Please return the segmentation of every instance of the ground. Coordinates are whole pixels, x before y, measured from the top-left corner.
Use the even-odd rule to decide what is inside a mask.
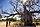
[[[6,27],[6,22],[5,21],[1,21],[0,23],[0,27]],[[15,26],[13,22],[11,22],[10,26],[9,25],[8,23],[8,27],[15,27],[13,26]],[[40,26],[36,26],[36,27],[40,27]]]
[[[0,23],[0,27],[6,27],[6,22],[2,21]],[[9,25],[8,23],[8,27],[10,27],[14,25],[13,24],[12,22],[11,22],[10,26]]]

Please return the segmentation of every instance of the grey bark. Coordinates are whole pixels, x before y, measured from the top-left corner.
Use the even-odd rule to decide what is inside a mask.
[[[24,7],[24,26],[31,25],[32,23],[32,15],[31,17],[32,14],[27,10],[25,4]]]

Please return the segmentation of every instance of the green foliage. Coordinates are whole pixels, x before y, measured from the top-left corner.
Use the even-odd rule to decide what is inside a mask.
[[[2,19],[2,21],[7,21],[3,19]]]
[[[40,19],[32,19],[32,21],[40,21]]]
[[[12,20],[16,20],[16,18],[11,18]]]

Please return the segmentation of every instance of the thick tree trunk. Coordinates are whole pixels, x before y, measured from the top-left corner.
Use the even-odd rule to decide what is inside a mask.
[[[26,26],[30,25],[28,26],[32,25],[32,18],[31,13],[27,10],[25,4],[24,6],[24,26]]]

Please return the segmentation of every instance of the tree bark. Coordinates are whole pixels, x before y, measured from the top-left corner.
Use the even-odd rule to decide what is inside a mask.
[[[30,25],[29,26],[32,24],[32,18],[31,13],[27,10],[25,4],[24,6],[24,26]]]

